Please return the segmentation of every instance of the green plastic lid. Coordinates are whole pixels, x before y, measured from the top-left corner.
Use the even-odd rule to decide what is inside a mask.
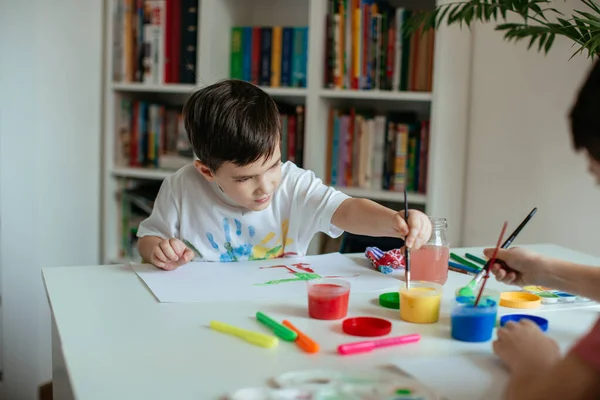
[[[400,300],[399,293],[397,292],[390,292],[388,293],[384,293],[379,296],[379,304],[384,307],[394,309],[399,309],[400,307]]]

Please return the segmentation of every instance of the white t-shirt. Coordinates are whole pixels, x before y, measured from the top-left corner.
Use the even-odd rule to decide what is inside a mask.
[[[310,241],[317,232],[323,232],[334,238],[339,236],[344,232],[331,224],[332,216],[339,205],[349,196],[326,185],[311,171],[301,169],[289,161],[282,165],[282,178],[280,186],[273,195],[270,206],[260,211],[250,211],[237,205],[213,182],[208,181],[191,165],[185,166],[164,180],[155,201],[152,214],[139,225],[137,237],[152,235],[164,238],[178,238],[196,253],[195,261],[218,261],[225,262],[305,255]]]

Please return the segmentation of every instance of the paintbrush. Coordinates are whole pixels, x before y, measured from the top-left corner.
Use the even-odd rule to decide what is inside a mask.
[[[490,265],[493,265],[496,259],[497,253],[500,247],[501,242],[507,227],[507,222],[505,221],[499,237],[494,251],[489,261]],[[487,272],[484,277],[483,282],[483,283],[476,299],[474,306],[477,307],[484,289],[486,283],[488,278],[489,278],[489,267]]]
[[[460,290],[459,293],[462,296],[472,295],[474,293],[475,289],[480,283],[484,276],[488,273],[490,269],[493,264],[488,260],[485,265],[479,273],[473,278],[469,284]],[[520,232],[531,219],[537,211],[537,209],[535,206],[519,225],[511,234],[507,239],[502,245],[501,248],[504,249],[508,248],[512,243]]]
[[[405,242],[405,272],[406,288],[409,289],[410,287],[410,250]],[[410,234],[410,227],[408,224],[408,220],[409,214],[408,209],[407,194],[405,189],[404,192],[404,209],[405,213],[404,217]]]

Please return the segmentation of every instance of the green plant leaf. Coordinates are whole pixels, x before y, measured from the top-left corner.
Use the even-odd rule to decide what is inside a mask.
[[[538,51],[548,53],[555,42],[556,36],[566,37],[579,46],[574,55],[587,51],[589,56],[600,54],[600,6],[596,0],[581,0],[590,10],[574,10],[571,16],[566,17],[556,8],[551,7],[552,0],[469,0],[465,1],[457,1],[436,6],[433,10],[422,13],[414,13],[403,26],[406,36],[420,30],[425,31],[430,28],[437,29],[443,24],[449,25],[456,24],[470,26],[474,22],[488,22],[492,21],[497,24],[495,29],[504,33],[504,39],[510,42],[516,42],[527,39],[529,48],[536,44]],[[521,23],[507,23],[507,18],[510,13],[523,19]]]
[[[544,49],[546,54],[548,53],[553,43],[555,38],[555,34],[553,33],[549,35],[548,39],[545,44]]]

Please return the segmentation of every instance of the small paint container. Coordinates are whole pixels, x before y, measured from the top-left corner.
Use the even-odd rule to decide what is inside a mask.
[[[498,308],[498,297],[494,295],[485,295],[485,290],[476,306],[475,307],[476,297],[472,296],[456,296],[453,302],[451,316],[451,336],[453,339],[465,342],[484,342],[489,341],[492,337],[493,330],[496,325],[496,321]]]
[[[350,291],[350,283],[346,280],[331,278],[322,278],[307,281],[308,301],[308,313],[311,318],[322,320],[335,320],[343,318],[347,316]]]
[[[501,317],[500,322],[500,327],[504,326],[507,322],[511,321],[518,322],[523,319],[527,319],[537,324],[540,329],[545,333],[548,329],[548,320],[544,318],[536,316],[524,314],[511,314],[509,315],[505,315]]]
[[[439,320],[439,316],[441,301],[441,297],[443,290],[442,285],[433,282],[419,281],[411,281],[409,290],[403,285],[400,289],[400,318],[406,322],[427,324],[428,323],[434,323]]]

